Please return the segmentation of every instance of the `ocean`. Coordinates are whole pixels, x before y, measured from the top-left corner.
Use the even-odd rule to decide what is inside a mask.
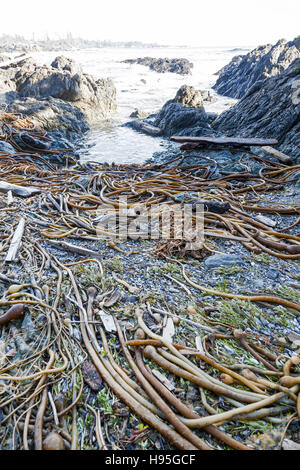
[[[193,86],[197,89],[208,90],[217,98],[216,102],[205,105],[206,111],[219,113],[233,104],[235,100],[217,95],[211,88],[217,79],[216,73],[236,55],[247,53],[251,48],[217,47],[159,47],[155,48],[107,48],[52,52],[37,52],[31,54],[38,63],[50,64],[57,55],[64,55],[77,61],[85,72],[90,74],[97,78],[111,77],[117,89],[118,108],[111,119],[91,128],[83,140],[83,148],[80,152],[82,161],[88,161],[134,163],[141,163],[150,158],[156,152],[168,149],[173,145],[168,139],[160,137],[152,137],[138,132],[122,125],[131,119],[130,115],[136,108],[152,113],[159,111],[166,101],[173,98],[180,87],[185,84]],[[172,73],[159,73],[149,70],[146,66],[121,63],[126,59],[136,58],[145,56],[156,57],[185,58],[195,64],[191,75],[185,76]]]

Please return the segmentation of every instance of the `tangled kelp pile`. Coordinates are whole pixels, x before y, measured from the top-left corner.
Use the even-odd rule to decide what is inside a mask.
[[[66,164],[57,168],[44,157],[52,152],[45,134],[22,117],[2,114],[2,140],[8,140],[17,150],[17,154],[0,154],[0,184],[4,193],[0,197],[1,276],[0,401],[0,435],[2,448],[21,449],[135,448],[148,440],[154,448],[207,449],[232,448],[242,450],[250,449],[251,445],[232,437],[235,423],[251,422],[266,423],[282,429],[282,441],[289,423],[300,417],[298,356],[289,345],[252,332],[222,316],[211,318],[208,313],[217,309],[210,299],[217,298],[244,311],[267,306],[280,307],[294,319],[300,310],[297,298],[288,299],[275,294],[233,293],[203,285],[190,270],[189,255],[199,260],[218,250],[214,240],[229,240],[240,244],[250,252],[292,262],[300,258],[300,237],[291,232],[299,223],[300,204],[271,203],[264,194],[294,181],[299,167],[285,165],[259,157],[248,150],[244,153],[262,164],[258,175],[253,174],[241,158],[245,171],[213,177],[218,161],[186,164],[185,155],[163,164],[130,165],[82,164],[67,165],[72,160],[67,149],[54,150]],[[135,207],[177,203],[203,204],[205,243],[195,254],[186,250],[183,241],[172,238],[155,241],[147,247],[137,239],[123,248],[116,239],[100,240],[98,223],[105,207],[114,208],[119,224],[125,209],[130,223]],[[143,285],[130,283],[113,268],[105,247],[129,259],[138,253],[171,261],[173,268],[166,275],[189,301],[186,311],[145,296]],[[289,220],[283,231],[270,227],[271,219],[256,217],[257,213],[278,215]],[[236,358],[224,355],[223,344],[236,348]],[[124,300],[123,291],[136,298],[130,306]],[[143,226],[138,238],[146,238],[147,227]],[[119,196],[126,196],[126,207],[119,205]]]

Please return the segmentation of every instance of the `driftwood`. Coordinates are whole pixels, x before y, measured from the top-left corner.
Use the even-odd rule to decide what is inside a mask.
[[[75,253],[85,256],[93,257],[96,258],[100,258],[100,256],[99,252],[87,249],[86,248],[71,244],[66,242],[60,241],[51,240],[47,240],[47,242],[58,249]]]
[[[276,158],[280,161],[287,164],[293,163],[293,161],[291,157],[269,146],[264,146],[263,145],[262,150],[265,154]]]
[[[32,196],[41,192],[41,190],[37,188],[28,186],[26,187],[8,183],[4,181],[0,181],[0,193],[7,193],[10,191],[15,196],[27,197]]]
[[[11,190],[10,189],[7,193],[7,205],[10,206],[13,202],[14,198],[13,200],[13,195]]]
[[[105,312],[106,311],[100,310],[99,315],[102,321],[104,327],[107,332],[117,331],[116,330],[114,319],[112,315]]]
[[[14,261],[16,258],[17,253],[20,246],[22,237],[24,232],[25,224],[25,219],[22,217],[20,220],[16,230],[13,236],[5,261],[6,262]]]
[[[143,132],[150,135],[155,136],[159,136],[162,134],[162,130],[159,128],[151,125],[147,123],[142,120],[131,121],[131,126],[135,129]]]
[[[203,136],[199,137],[185,136],[172,136],[169,140],[179,143],[189,143],[194,144],[198,146],[208,145],[237,146],[264,146],[275,145],[279,142],[275,139],[266,139],[252,138],[218,137],[213,137]]]
[[[166,324],[163,330],[163,335],[162,333],[163,338],[170,342],[172,342],[173,337],[175,333],[174,323],[173,322],[172,318],[168,317],[167,320]]]
[[[176,388],[169,380],[168,378],[156,369],[152,369],[151,371],[154,376],[170,391],[174,391]]]

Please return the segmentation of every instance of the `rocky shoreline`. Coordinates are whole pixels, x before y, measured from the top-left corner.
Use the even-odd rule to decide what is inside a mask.
[[[217,117],[205,112],[205,104],[214,98],[209,92],[183,86],[163,107],[157,115],[131,122],[143,124],[140,130],[161,135],[275,137],[294,163],[290,166],[251,147],[186,147],[153,155],[152,161],[142,165],[91,163],[84,165],[70,157],[69,146],[76,153],[77,143],[92,123],[109,118],[116,108],[116,90],[110,79],[94,80],[69,59],[59,56],[48,66],[37,66],[30,58],[0,68],[1,119],[0,162],[1,312],[0,365],[2,369],[0,407],[0,449],[90,449],[151,450],[190,449],[222,450],[279,449],[299,446],[299,420],[295,419],[298,387],[288,388],[287,380],[299,379],[300,335],[299,261],[300,257],[299,124],[299,107],[296,83],[300,73],[300,58],[278,74],[256,83],[237,104]],[[107,235],[107,213],[100,212],[107,206],[130,224],[140,210],[162,202],[166,207],[203,204],[205,241],[201,248],[189,250],[185,241],[172,236],[167,239],[149,237],[149,225],[143,222],[133,228],[138,236],[104,240],[99,237],[99,228]],[[189,429],[177,416],[206,420],[201,429]],[[125,195],[129,201],[125,208],[118,206],[118,195]],[[243,406],[259,403],[250,416]],[[146,357],[147,371],[140,353]],[[157,393],[149,388],[148,379]]]
[[[174,73],[182,75],[188,75],[192,73],[193,66],[195,65],[186,59],[182,58],[168,59],[170,58],[157,58],[145,57],[143,58],[131,59],[127,59],[122,62],[129,64],[136,64],[146,66],[148,66],[150,70],[152,70],[158,73]]]
[[[192,87],[183,86],[177,93],[174,99],[168,101],[156,115],[143,120],[144,125],[135,121],[127,124],[150,134],[167,136],[176,135],[199,136],[206,133],[217,136],[256,137],[272,137],[278,140],[278,150],[290,155],[296,164],[300,161],[300,116],[299,106],[300,72],[300,46],[299,39],[290,42],[280,41],[274,46],[261,47],[244,56],[235,57],[220,73],[217,83],[213,88],[229,96],[242,98],[236,104],[219,115],[205,113],[205,103],[212,99],[208,91],[196,90]],[[239,93],[226,91],[230,83]]]
[[[0,104],[10,113],[20,113],[30,118],[35,125],[55,135],[57,141],[58,137],[68,140],[67,145],[71,146],[93,125],[111,117],[117,106],[115,86],[110,78],[96,79],[83,72],[77,62],[59,55],[49,66],[38,66],[30,57],[16,61],[0,67]],[[66,146],[66,140],[56,142],[60,146]]]

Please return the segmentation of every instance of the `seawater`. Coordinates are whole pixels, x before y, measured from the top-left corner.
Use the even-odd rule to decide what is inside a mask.
[[[235,101],[229,98],[219,96],[211,89],[217,78],[215,74],[237,54],[245,54],[250,48],[239,49],[232,47],[197,48],[193,47],[160,47],[156,48],[109,48],[48,52],[38,52],[31,54],[37,62],[49,64],[57,55],[64,55],[77,61],[85,72],[90,74],[97,78],[111,77],[117,89],[117,96],[118,108],[114,115],[111,119],[91,128],[84,138],[81,153],[82,161],[141,163],[149,158],[156,152],[168,149],[172,146],[167,138],[148,136],[121,125],[131,119],[130,114],[137,108],[152,113],[157,112],[167,100],[174,98],[177,91],[183,84],[192,85],[197,89],[208,90],[217,98],[216,102],[205,105],[206,111],[219,113],[231,106]],[[191,61],[194,65],[191,75],[183,76],[172,73],[157,73],[141,65],[133,65],[122,63],[125,59],[136,58],[145,56],[156,57],[185,58]]]

